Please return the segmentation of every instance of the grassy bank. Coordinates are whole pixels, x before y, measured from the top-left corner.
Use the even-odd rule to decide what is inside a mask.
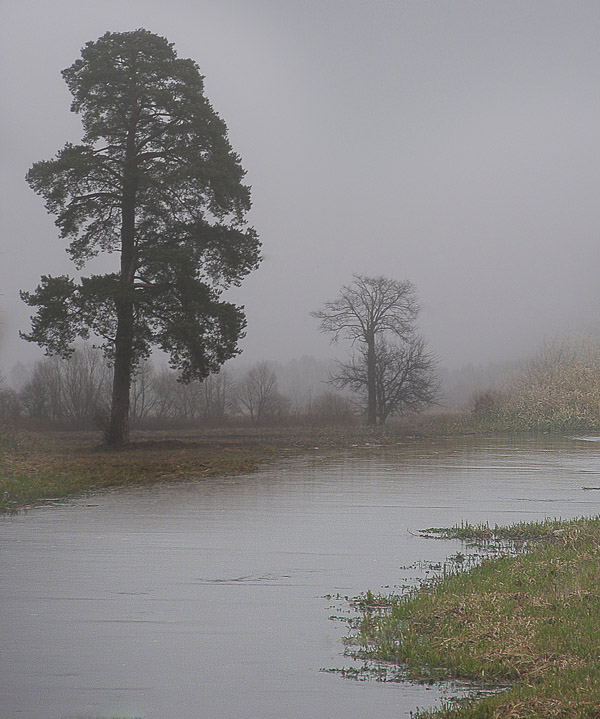
[[[131,443],[119,450],[110,450],[100,445],[98,432],[34,432],[8,425],[0,426],[0,513],[11,512],[40,501],[63,498],[113,487],[135,486],[153,483],[248,473],[276,458],[290,456],[318,448],[347,448],[351,446],[396,442],[398,435],[406,435],[406,429],[328,428],[278,427],[206,430],[133,432]]]
[[[250,472],[269,460],[277,453],[276,444],[254,434],[238,437],[234,435],[183,437],[156,433],[136,436],[130,445],[118,451],[110,451],[98,444],[97,435],[81,433],[34,433],[4,426],[0,434],[0,512],[11,512],[40,501],[67,497],[114,487],[137,486],[155,482],[178,481],[191,478],[231,475]]]
[[[522,544],[517,554],[486,560],[474,569],[437,579],[406,597],[375,597],[369,593],[359,604],[361,616],[352,640],[361,658],[398,665],[405,678],[428,681],[457,679],[488,687],[509,686],[493,695],[447,704],[438,710],[419,713],[420,719],[600,719],[600,519],[582,519],[574,521],[516,525],[507,529],[462,526],[453,530],[429,530],[443,536],[480,541],[515,541]]]
[[[192,478],[249,473],[273,459],[316,449],[335,448],[342,449],[403,444],[416,439],[449,440],[456,437],[493,434],[496,428],[480,418],[465,414],[438,414],[405,419],[382,427],[370,428],[362,426],[336,427],[281,426],[271,427],[235,427],[206,430],[134,431],[129,444],[120,450],[109,450],[101,445],[99,432],[49,431],[34,431],[8,424],[0,425],[0,513],[15,510],[42,500],[57,499],[112,487],[147,484],[159,481],[179,481]]]

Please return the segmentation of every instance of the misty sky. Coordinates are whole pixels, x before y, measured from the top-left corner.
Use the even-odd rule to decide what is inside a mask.
[[[421,301],[420,328],[445,367],[511,359],[530,352],[541,340],[568,332],[598,331],[600,244],[600,5],[599,1],[457,0],[130,0],[1,0],[2,106],[2,232],[0,244],[0,371],[41,356],[43,352],[18,338],[18,329],[28,330],[30,309],[18,299],[18,289],[34,289],[41,275],[74,272],[50,215],[23,179],[32,162],[51,158],[66,142],[80,139],[80,119],[69,110],[71,98],[59,72],[76,60],[83,44],[107,32],[145,28],[174,42],[178,55],[196,60],[206,78],[206,94],[228,126],[231,143],[241,157],[254,193],[251,220],[263,240],[264,263],[230,296],[247,307],[248,327],[243,346],[245,361],[268,359],[284,361],[307,354],[326,357],[336,353],[309,314],[358,273],[412,280]]]

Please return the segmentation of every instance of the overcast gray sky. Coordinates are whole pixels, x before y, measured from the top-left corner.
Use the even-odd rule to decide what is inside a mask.
[[[597,331],[600,302],[600,3],[596,0],[471,0],[127,0],[2,0],[1,54],[2,60],[2,189],[0,369],[41,356],[41,351],[18,339],[18,329],[27,329],[30,310],[18,298],[18,289],[34,289],[41,275],[73,271],[50,215],[23,179],[32,162],[52,157],[66,142],[80,139],[80,120],[68,110],[71,98],[59,72],[78,58],[81,46],[105,33],[143,27],[171,40],[181,57],[193,57],[206,77],[206,94],[227,124],[233,148],[241,155],[253,193],[252,222],[263,240],[264,262],[232,297],[247,307],[248,329],[243,345],[246,361],[273,359],[283,361],[309,353],[323,358],[335,352],[309,315],[356,272],[410,280],[416,285],[422,306],[419,326],[445,367],[512,359],[530,351],[540,340],[570,331]]]

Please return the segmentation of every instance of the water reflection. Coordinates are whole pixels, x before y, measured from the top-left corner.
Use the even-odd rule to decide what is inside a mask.
[[[143,717],[147,719],[218,717],[258,719],[405,717],[417,706],[432,706],[439,691],[412,686],[346,681],[318,670],[343,665],[341,638],[345,627],[327,619],[340,608],[325,595],[353,596],[369,588],[376,591],[413,582],[426,571],[420,560],[441,562],[460,548],[460,543],[428,540],[415,535],[418,529],[470,521],[500,523],[550,517],[598,514],[600,496],[583,488],[600,484],[597,443],[578,440],[486,440],[471,438],[461,441],[407,442],[391,448],[364,447],[337,454],[314,452],[312,457],[288,461],[255,475],[108,493],[60,507],[46,507],[0,522],[0,574],[2,641],[1,707],[4,715],[32,719],[68,717]]]

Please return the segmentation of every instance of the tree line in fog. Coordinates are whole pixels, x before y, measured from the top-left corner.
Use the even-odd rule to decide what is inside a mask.
[[[239,423],[255,425],[274,423],[329,425],[345,425],[364,421],[367,410],[365,393],[352,392],[347,388],[334,392],[345,364],[306,357],[284,364],[263,361],[250,366],[234,364],[200,382],[182,384],[174,370],[147,362],[140,364],[132,382],[131,399],[131,422],[137,427],[221,426]],[[473,413],[474,419],[509,429],[548,430],[557,429],[600,428],[600,339],[576,339],[545,342],[528,360],[476,368],[469,366],[443,376],[438,409]],[[45,426],[88,428],[103,427],[110,402],[112,371],[102,352],[87,344],[79,344],[69,360],[46,356],[29,367],[17,366],[13,371],[13,387],[0,375],[0,421],[23,421]]]
[[[361,407],[348,396],[331,390],[327,381],[330,363],[305,358],[285,366],[263,361],[245,368],[224,369],[200,382],[181,383],[177,372],[165,366],[158,368],[149,361],[141,362],[131,384],[130,420],[133,426],[145,427],[201,425],[220,426],[237,422],[258,425],[275,422],[296,421],[331,424],[350,424],[361,414]],[[89,344],[81,343],[69,358],[45,357],[28,368],[21,367],[17,389],[0,379],[0,418],[7,420],[29,420],[40,424],[83,428],[106,427],[112,388],[112,369],[101,351]]]
[[[321,330],[351,341],[356,348],[348,361],[333,364],[328,376],[299,394],[297,384],[294,393],[282,391],[277,373],[271,363],[258,362],[243,372],[215,371],[200,379],[166,368],[158,370],[146,359],[137,360],[127,392],[127,425],[148,426],[183,424],[201,424],[219,426],[235,420],[249,422],[256,425],[293,419],[318,424],[349,424],[361,414],[369,425],[385,424],[389,417],[418,412],[435,403],[439,392],[436,360],[417,331],[416,320],[419,310],[414,286],[408,281],[354,275],[352,284],[341,287],[337,299],[325,303],[313,316],[319,320]],[[115,394],[114,356],[104,348],[102,352],[87,343],[63,352],[57,352],[36,364],[18,392],[8,389],[2,390],[1,409],[5,417],[25,417],[32,420],[76,426],[96,425],[103,429],[106,440],[110,441],[111,409]]]

